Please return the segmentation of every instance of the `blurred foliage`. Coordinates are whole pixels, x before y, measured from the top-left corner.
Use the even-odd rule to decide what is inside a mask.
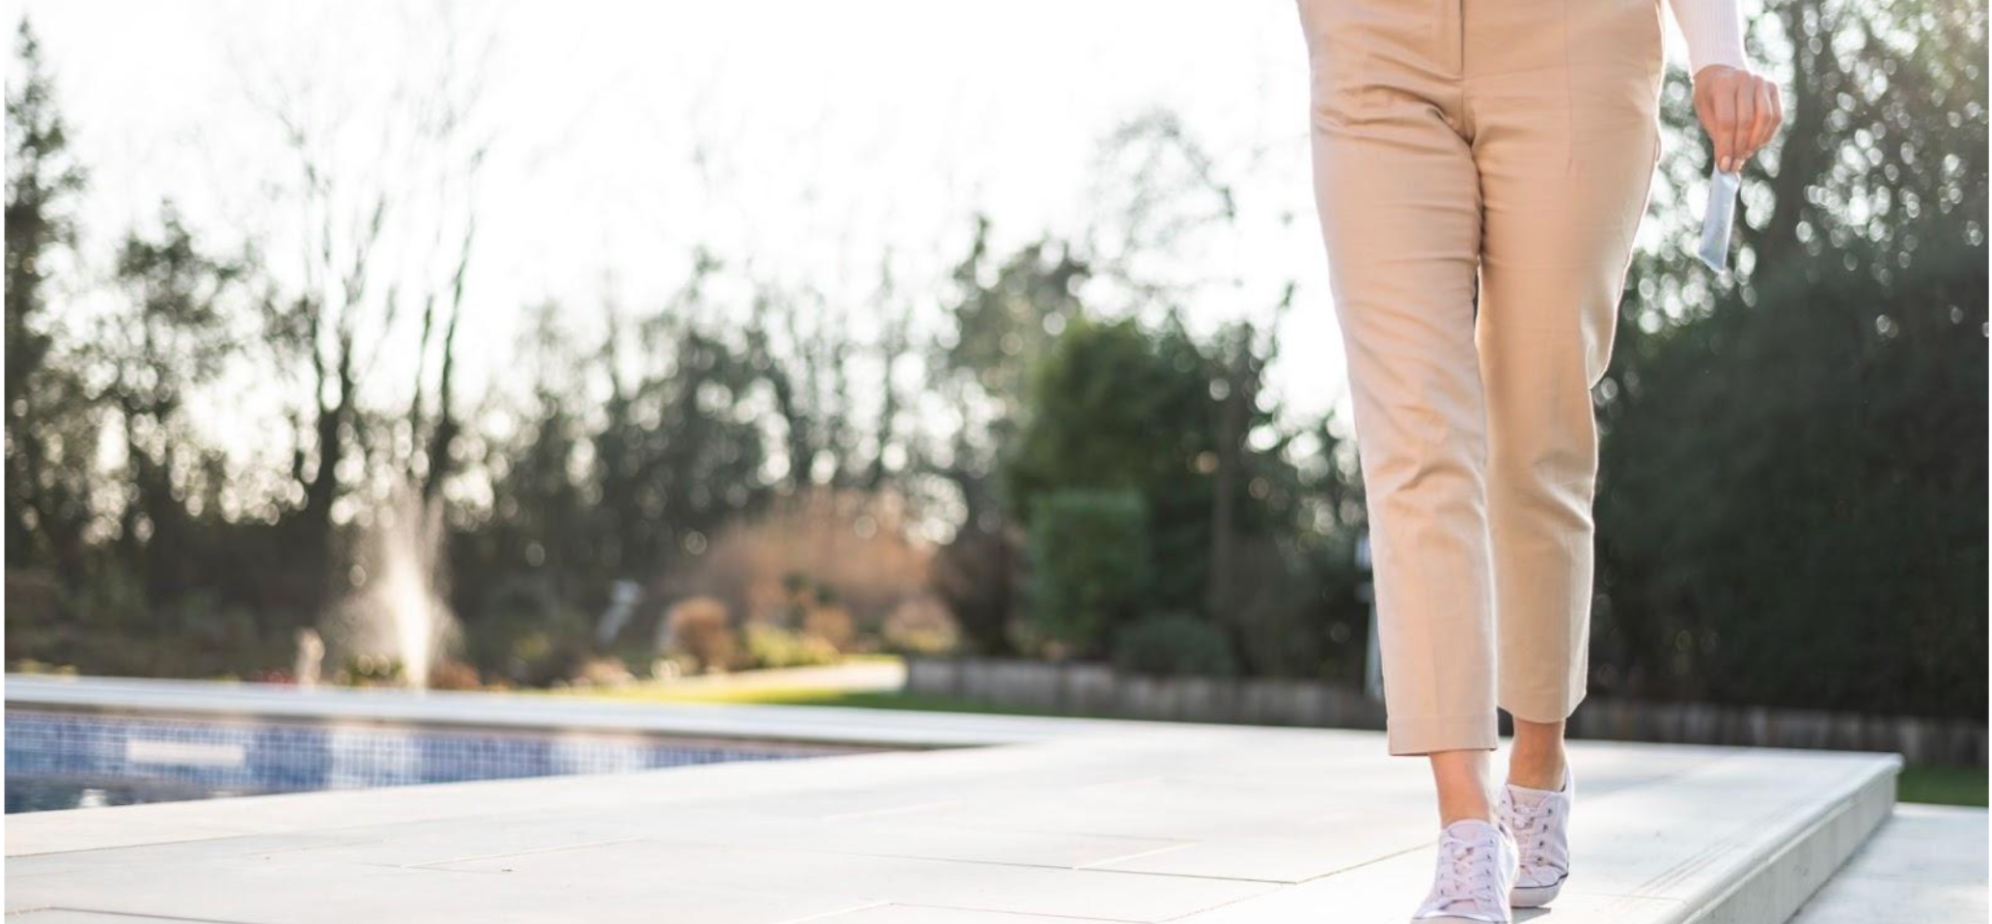
[[[910,600],[893,609],[879,630],[885,651],[897,654],[917,654],[934,655],[956,650],[959,643],[959,627],[945,606],[937,599],[928,598],[920,600]]]
[[[820,605],[810,608],[803,614],[801,632],[805,637],[819,640],[826,644],[833,653],[852,649],[856,640],[856,627],[849,611],[838,605]]]
[[[86,463],[95,456],[100,421],[80,376],[58,358],[48,302],[49,276],[72,256],[77,234],[75,211],[88,174],[70,151],[67,127],[60,115],[40,46],[24,19],[15,38],[21,73],[9,81],[6,100],[5,317],[6,562],[9,568],[43,562],[59,566],[65,575],[80,575],[85,563],[90,487]]]
[[[1162,676],[1204,676],[1229,677],[1238,673],[1238,663],[1228,638],[1208,620],[1185,614],[1166,614],[1147,617],[1119,628],[1114,643],[1114,662],[1121,671]]]
[[[744,631],[744,645],[749,663],[754,667],[767,668],[785,668],[821,665],[835,663],[840,657],[838,649],[828,641],[816,635],[764,624],[749,624]]]
[[[1211,622],[1252,673],[1335,678],[1353,677],[1361,649],[1355,628],[1368,629],[1363,604],[1354,597],[1353,537],[1363,520],[1353,458],[1342,454],[1330,420],[1303,430],[1280,423],[1277,406],[1262,392],[1259,377],[1272,349],[1247,325],[1236,325],[1200,345],[1170,315],[1158,331],[1130,319],[1074,322],[1058,337],[1033,377],[1024,428],[1004,469],[1008,497],[1029,529],[1034,622],[1081,653],[1097,653],[1120,625],[1148,613],[1195,614]],[[1120,497],[1128,521],[1109,520],[1100,493]],[[1049,505],[1053,524],[1040,523],[1044,498],[1062,498]]]
[[[405,681],[405,665],[397,659],[376,657],[369,655],[358,655],[349,659],[336,670],[335,675],[337,682],[343,685],[366,687],[379,686],[401,686]]]
[[[1134,618],[1153,585],[1149,545],[1150,527],[1141,495],[1132,490],[1067,488],[1047,492],[1034,499],[1030,530],[1029,596],[1033,626],[1063,656],[1098,657],[1115,628]]]
[[[588,617],[563,600],[543,578],[527,575],[513,575],[499,578],[479,593],[484,605],[475,611],[475,617],[462,613],[464,653],[468,663],[488,679],[539,687],[570,676],[591,652],[588,641],[591,626]]]
[[[1090,268],[1067,248],[1042,240],[1006,256],[993,251],[990,222],[978,217],[967,253],[953,266],[953,291],[945,306],[948,324],[930,352],[928,388],[962,419],[934,447],[919,454],[918,468],[943,479],[961,505],[958,530],[934,557],[933,586],[959,622],[964,649],[987,655],[1012,654],[1019,588],[1023,580],[1022,532],[1003,496],[1002,455],[1015,441],[1026,398],[1025,383],[1053,339],[1084,312],[1075,291],[1090,277]]]
[[[1178,326],[1152,337],[1131,319],[1103,322],[1075,321],[1057,341],[1032,378],[1027,423],[1004,469],[1006,495],[1018,520],[1033,527],[1033,568],[1046,567],[1035,524],[1041,496],[1083,489],[1128,492],[1140,545],[1126,554],[1146,556],[1151,545],[1158,559],[1179,567],[1149,570],[1147,561],[1136,559],[1138,579],[1124,602],[1131,607],[1183,608],[1200,606],[1210,544],[1210,498],[1215,460],[1210,385],[1204,357]],[[1100,503],[1070,500],[1049,505],[1051,514],[1101,521],[1108,509]],[[1076,527],[1062,522],[1048,527],[1054,537]]]
[[[1636,262],[1612,369],[1598,390],[1604,457],[1598,509],[1601,575],[1594,627],[1594,688],[1628,695],[1984,718],[1986,711],[1987,366],[1985,8],[1978,3],[1773,3],[1757,32],[1790,41],[1788,128],[1747,175],[1739,278],[1681,271],[1697,214],[1657,198],[1655,220],[1669,243]],[[1661,171],[1691,202],[1709,155],[1700,146],[1676,148]],[[1668,117],[1684,130],[1691,116],[1676,85]]]
[[[7,662],[129,674],[279,676],[292,665],[294,638],[366,583],[360,564],[369,517],[403,485],[443,514],[445,555],[434,572],[462,629],[431,674],[443,685],[621,683],[629,671],[808,663],[838,649],[1053,654],[1114,659],[1141,671],[1361,679],[1368,618],[1366,577],[1355,564],[1365,502],[1344,420],[1291,414],[1264,384],[1293,288],[1255,295],[1237,279],[1199,279],[1185,254],[1222,242],[1257,204],[1232,180],[1256,162],[1207,148],[1172,114],[1141,114],[1104,139],[1097,223],[1068,239],[1040,235],[1006,247],[981,218],[933,291],[904,291],[885,253],[870,297],[836,298],[694,249],[678,292],[654,305],[534,304],[501,385],[478,397],[458,393],[455,334],[466,309],[516,311],[505,295],[465,294],[474,214],[421,232],[444,252],[434,275],[409,283],[365,259],[405,213],[365,175],[323,176],[304,123],[279,125],[309,183],[273,191],[273,206],[316,217],[302,264],[279,273],[267,253],[226,252],[168,202],[111,235],[110,266],[84,266],[77,217],[87,184],[33,32],[23,23],[7,97],[6,330]],[[1593,689],[1603,693],[1982,717],[1986,610],[1986,22],[1983,2],[1769,0],[1751,36],[1789,91],[1788,128],[1747,173],[1735,276],[1703,273],[1689,257],[1708,160],[1679,78],[1662,101],[1670,138],[1616,336],[1615,362],[1595,394],[1603,435]],[[244,456],[216,446],[196,400],[247,382],[279,397],[267,444]],[[1195,335],[1180,320],[1189,294],[1228,300],[1230,324]],[[474,173],[482,143],[438,137],[442,172]],[[390,335],[415,343],[416,369],[376,361]],[[345,653],[350,681],[394,682]]]
[[[959,626],[962,649],[968,653],[995,656],[1011,652],[1010,626],[1025,560],[1020,533],[992,513],[986,518],[997,522],[991,530],[982,530],[977,521],[970,521],[951,541],[935,551],[932,566],[934,589]]]
[[[686,655],[697,670],[724,670],[733,667],[738,657],[738,643],[724,603],[708,598],[691,598],[675,604],[666,616],[665,651]]]

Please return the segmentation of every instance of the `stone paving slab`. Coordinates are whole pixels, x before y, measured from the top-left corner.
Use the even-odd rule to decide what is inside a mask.
[[[1387,755],[1377,733],[1139,723],[1082,723],[1020,744],[682,768],[608,777],[567,777],[36,813],[7,820],[6,911],[27,924],[155,918],[259,924],[338,922],[687,922],[691,924],[1022,924],[1059,921],[1402,922],[1429,883],[1435,816],[1423,763]],[[1682,922],[1714,908],[1724,920],[1783,920],[1861,841],[1891,806],[1896,759],[1877,755],[1578,742],[1571,747],[1580,780],[1574,880],[1545,920],[1562,924]]]

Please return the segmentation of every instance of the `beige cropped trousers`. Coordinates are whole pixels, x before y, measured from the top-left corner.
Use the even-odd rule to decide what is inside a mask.
[[[1366,486],[1390,753],[1497,748],[1497,705],[1519,719],[1549,723],[1567,718],[1586,694],[1598,446],[1591,391],[1608,367],[1620,297],[1659,151],[1658,99],[1664,68],[1659,0],[1298,0],[1312,69],[1311,122],[1316,190],[1337,318],[1345,341],[1359,457]]]

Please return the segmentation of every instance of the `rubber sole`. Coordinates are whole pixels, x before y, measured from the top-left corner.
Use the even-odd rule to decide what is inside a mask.
[[[1510,892],[1510,906],[1516,908],[1539,908],[1554,900],[1559,893],[1564,881],[1563,879],[1551,885],[1536,887],[1515,887]]]

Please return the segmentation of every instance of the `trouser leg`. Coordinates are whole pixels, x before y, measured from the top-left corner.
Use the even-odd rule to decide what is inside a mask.
[[[1659,22],[1652,0],[1597,0],[1581,5],[1519,4],[1482,18],[1468,37],[1468,75],[1485,220],[1478,341],[1489,428],[1487,491],[1499,639],[1499,704],[1518,718],[1550,723],[1567,718],[1585,696],[1594,565],[1593,501],[1597,479],[1598,445],[1591,391],[1608,367],[1624,280],[1658,152]],[[1549,57],[1570,79],[1546,79],[1539,62]]]
[[[1359,455],[1367,493],[1390,750],[1394,755],[1497,747],[1493,589],[1484,493],[1486,429],[1474,331],[1475,276],[1480,247],[1479,181],[1471,150],[1438,104],[1457,84],[1428,78],[1458,51],[1444,47],[1426,4],[1364,5],[1361,24],[1342,20],[1351,3],[1302,0],[1314,71],[1313,144],[1316,189],[1337,317],[1345,343]]]

